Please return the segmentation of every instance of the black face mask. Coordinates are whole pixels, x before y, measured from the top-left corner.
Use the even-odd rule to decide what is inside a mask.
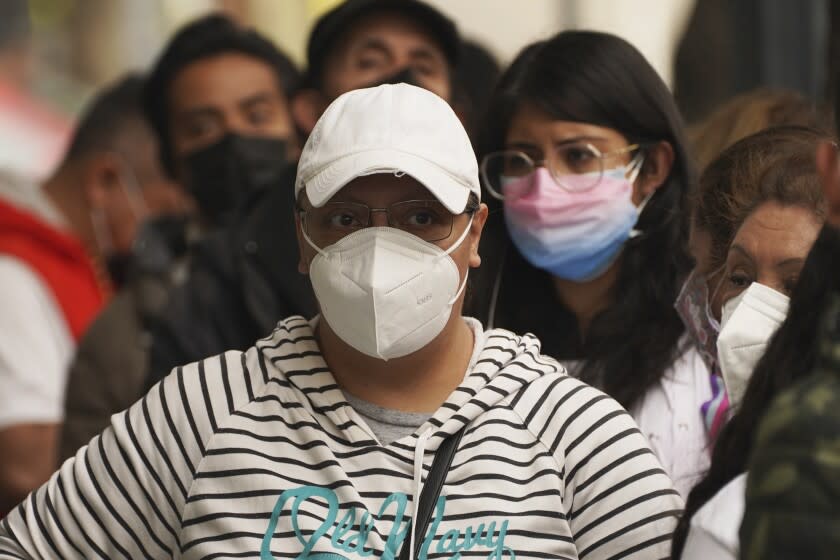
[[[363,88],[367,88],[381,86],[379,85],[404,83],[419,87],[423,87],[417,79],[415,71],[412,68],[408,67],[400,70],[390,75],[374,81],[362,87]]]
[[[230,133],[213,144],[190,153],[185,159],[188,187],[197,202],[203,217],[213,226],[222,227],[230,224],[243,210],[255,194],[277,183],[283,170],[288,164],[286,157],[287,140],[281,138],[246,136]]]

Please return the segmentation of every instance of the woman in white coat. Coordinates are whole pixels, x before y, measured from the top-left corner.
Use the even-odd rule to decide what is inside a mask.
[[[824,137],[815,131],[799,127],[781,127],[752,135],[727,149],[705,172],[700,185],[714,178],[739,184],[739,189],[720,195],[729,197],[724,216],[732,221],[735,233],[727,247],[720,283],[712,298],[712,312],[721,317],[721,328],[717,340],[717,360],[734,414],[715,441],[710,470],[689,495],[686,510],[675,535],[673,553],[674,559],[738,558],[738,532],[743,514],[746,465],[753,446],[756,425],[774,397],[812,369],[816,321],[807,317],[814,307],[799,302],[811,298],[815,284],[814,271],[804,264],[821,230],[826,211],[814,158],[815,149]]]

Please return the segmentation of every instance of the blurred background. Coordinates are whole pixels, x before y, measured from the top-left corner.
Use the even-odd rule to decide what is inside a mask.
[[[838,49],[840,9],[834,0],[428,0],[456,21],[465,37],[486,46],[505,65],[524,45],[564,29],[583,28],[613,32],[631,41],[647,56],[675,93],[688,122],[694,122],[734,94],[761,86],[783,87],[799,91],[817,102],[826,99],[835,86],[827,79]],[[314,19],[341,0],[28,0],[0,0],[0,166],[36,178],[46,175],[58,159],[76,113],[96,88],[130,70],[147,68],[173,31],[192,18],[213,10],[223,10],[267,34],[300,65],[304,65],[305,41]]]

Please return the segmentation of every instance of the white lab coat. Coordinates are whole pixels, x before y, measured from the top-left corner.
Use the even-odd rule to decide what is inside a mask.
[[[709,371],[696,348],[692,344],[672,365],[660,380],[630,412],[674,483],[675,487],[685,499],[690,491],[710,467],[710,451],[707,432],[701,412],[701,405],[712,398],[712,394]]]
[[[739,552],[739,531],[743,518],[745,506],[745,494],[747,475],[745,472],[728,483],[691,518],[689,531],[681,560],[737,560]]]

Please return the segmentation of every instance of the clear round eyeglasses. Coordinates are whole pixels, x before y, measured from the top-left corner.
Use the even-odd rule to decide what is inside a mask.
[[[537,161],[521,151],[507,150],[490,153],[482,159],[480,171],[486,187],[491,195],[500,200],[505,199],[505,186],[531,174],[539,167],[544,166],[549,172],[560,187],[571,192],[580,192],[592,189],[600,183],[610,160],[624,154],[637,152],[625,169],[629,170],[638,168],[642,161],[641,144],[634,144],[608,152],[602,152],[589,143],[575,143],[560,146],[557,150],[555,158]],[[564,177],[576,176],[574,181],[564,180]]]

